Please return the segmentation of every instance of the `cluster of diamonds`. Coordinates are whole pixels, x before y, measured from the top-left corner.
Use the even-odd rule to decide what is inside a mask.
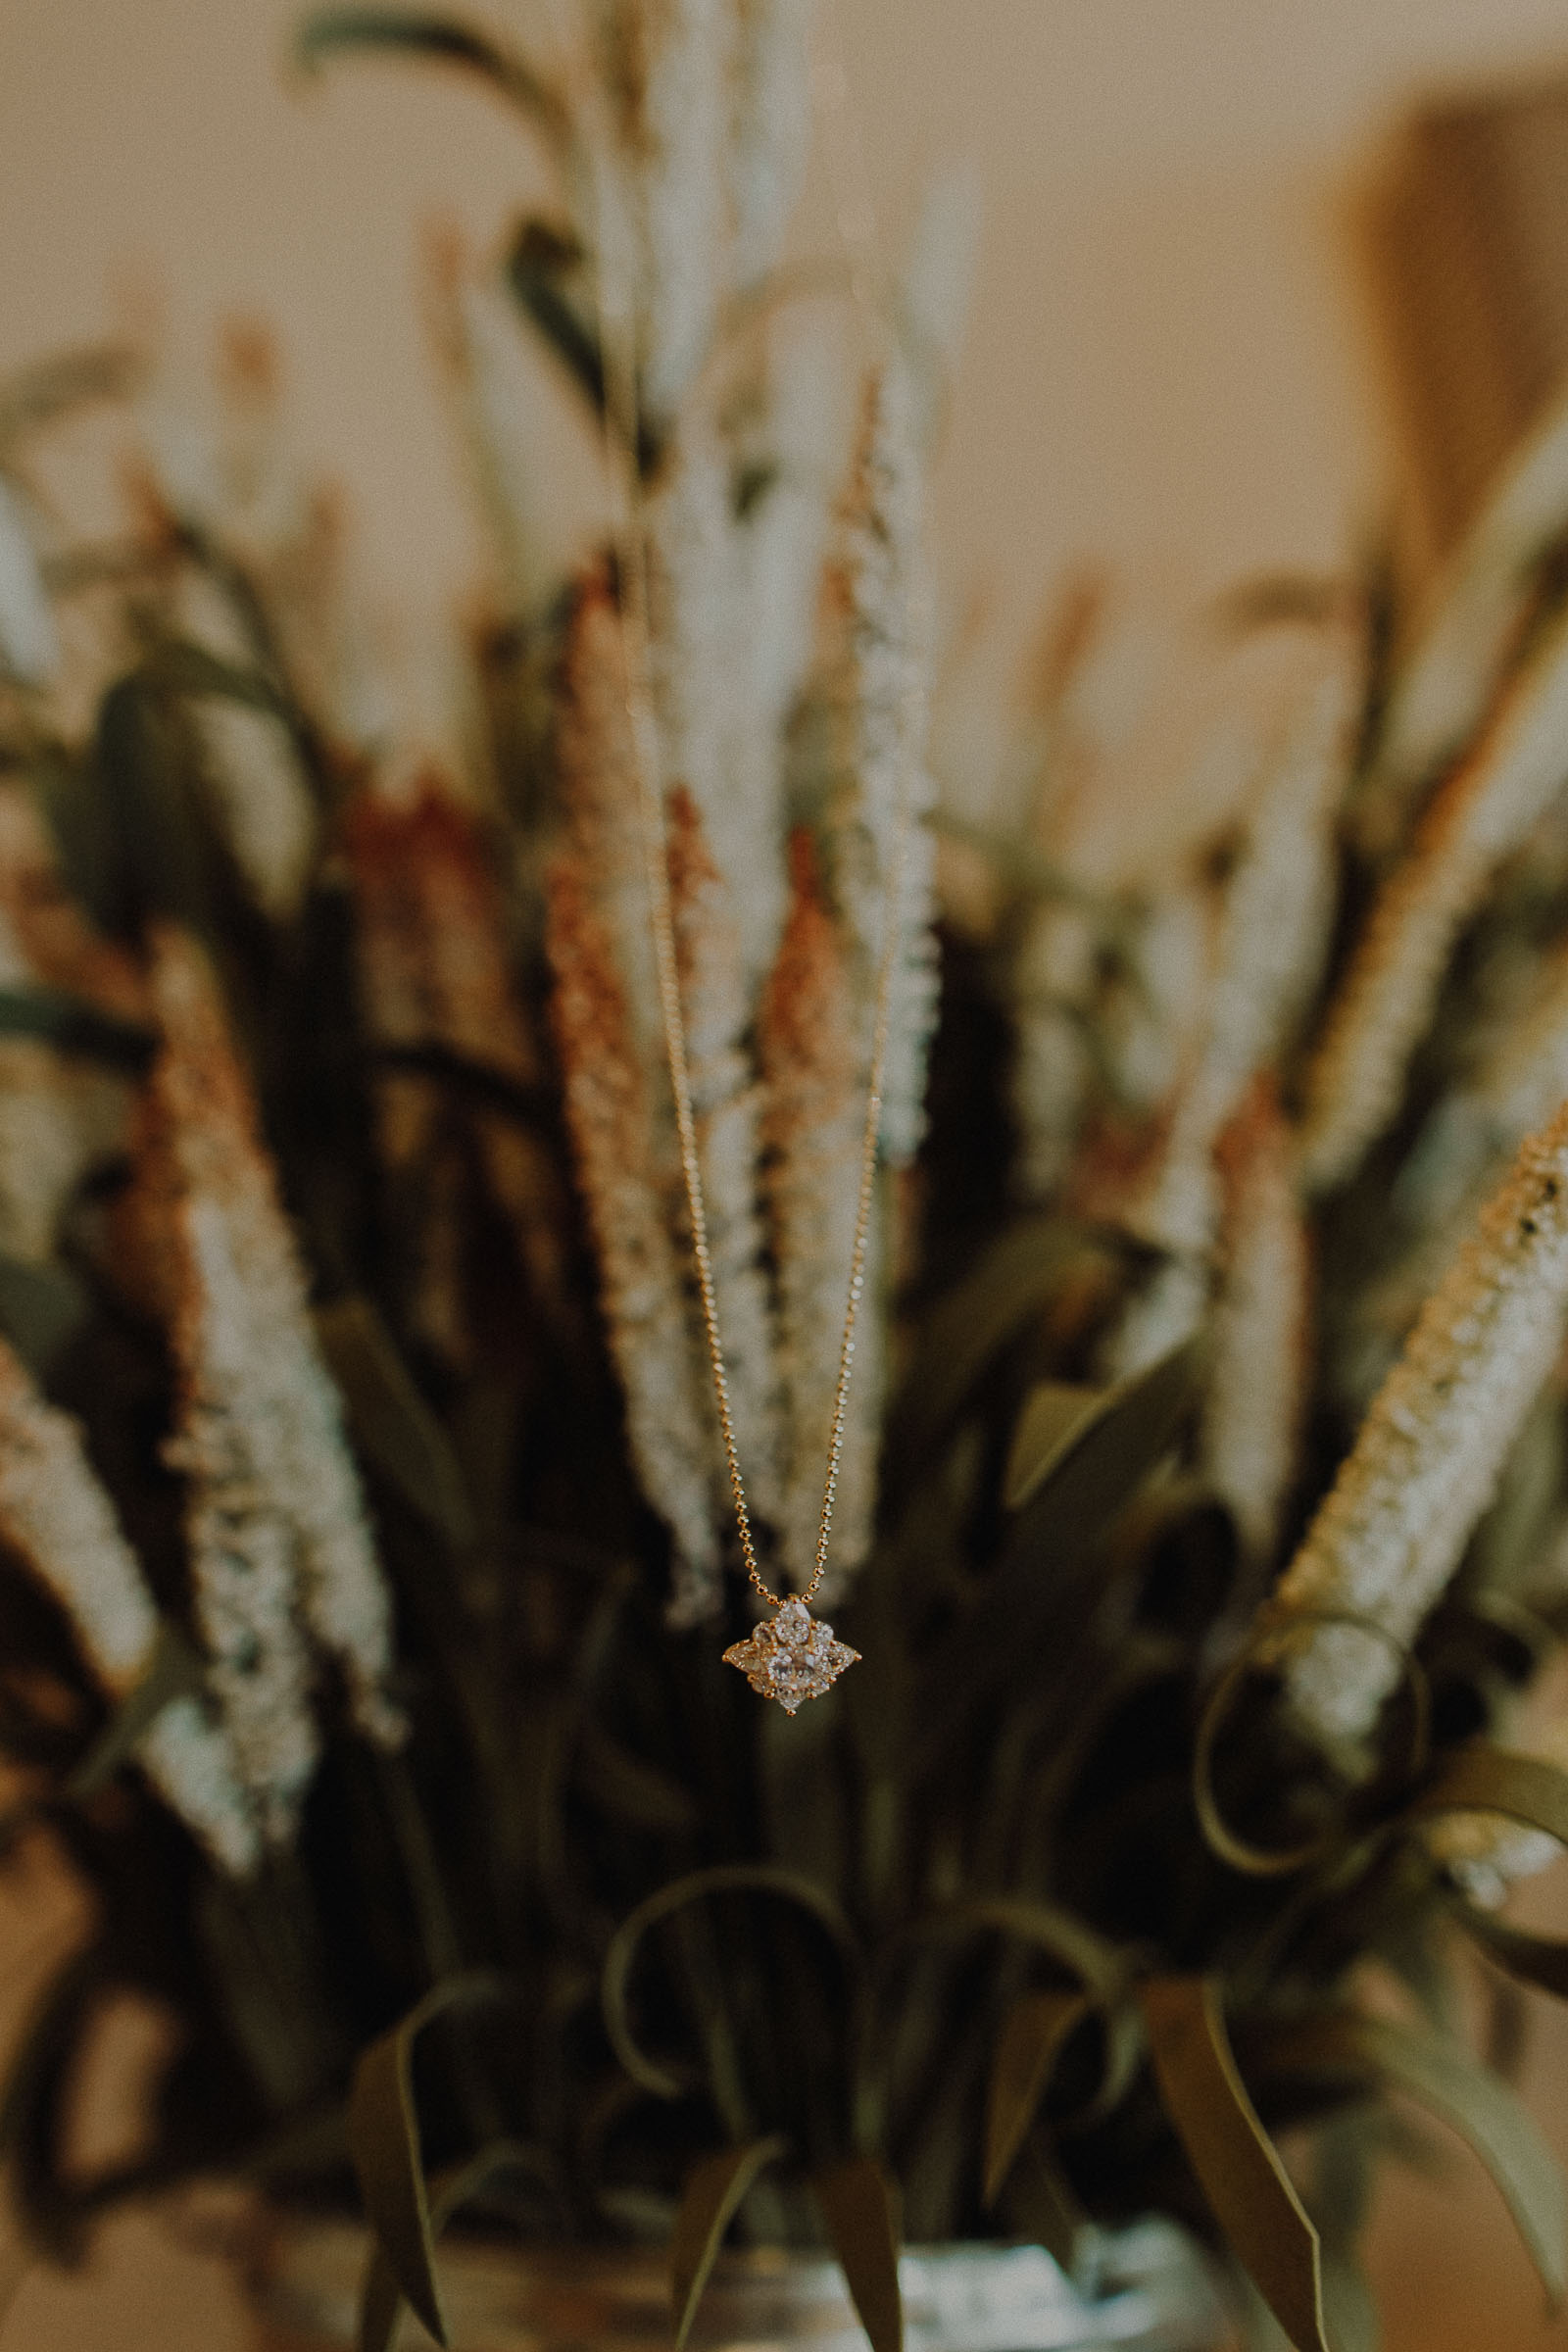
[[[723,1652],[724,1659],[745,1673],[755,1692],[777,1700],[791,1716],[806,1699],[822,1695],[848,1666],[858,1661],[860,1653],[834,1638],[831,1625],[813,1620],[804,1601],[792,1598],[781,1605],[773,1619],[756,1625],[751,1640],[733,1644]]]

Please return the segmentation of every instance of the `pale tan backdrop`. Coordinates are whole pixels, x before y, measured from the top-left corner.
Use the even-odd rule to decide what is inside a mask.
[[[987,221],[968,342],[938,487],[939,529],[954,596],[990,585],[1006,641],[1066,561],[1086,555],[1129,561],[1200,589],[1251,564],[1331,563],[1378,507],[1393,470],[1369,345],[1345,249],[1344,190],[1381,126],[1408,92],[1568,57],[1563,0],[840,0],[843,45],[885,239],[894,245],[926,172],[955,155],[975,160]],[[174,356],[193,367],[224,311],[266,312],[281,331],[301,442],[350,483],[372,568],[415,613],[437,609],[469,568],[469,527],[417,320],[418,229],[436,215],[456,218],[482,245],[542,183],[525,139],[480,92],[386,64],[341,72],[304,96],[280,72],[293,0],[0,0],[0,364],[103,326],[161,287]],[[551,15],[545,0],[514,0],[510,19],[522,33]]]
[[[1200,590],[1252,565],[1333,564],[1381,507],[1396,472],[1367,325],[1347,256],[1346,196],[1383,125],[1412,91],[1568,59],[1563,0],[841,0],[844,47],[873,187],[890,240],[931,165],[967,152],[978,165],[988,217],[970,332],[938,483],[939,551],[954,599],[988,585],[1004,650],[1064,565],[1090,555]],[[371,569],[419,624],[441,612],[473,564],[471,529],[416,321],[416,253],[421,222],[453,216],[482,244],[540,183],[525,143],[498,112],[459,84],[383,66],[337,75],[303,102],[280,78],[288,0],[0,0],[0,367],[145,309],[160,284],[174,357],[193,370],[222,313],[266,312],[281,331],[301,442],[349,483]],[[1525,2262],[1490,2190],[1459,2159],[1446,2187],[1396,2190],[1377,2233],[1393,2352],[1517,2352],[1568,2339],[1543,2320]],[[215,2264],[179,2264],[132,2218],[117,2233],[138,2256],[72,2287],[31,2281],[0,2330],[0,2352],[235,2352],[253,2339]],[[1568,2025],[1545,2016],[1535,2098],[1549,2132],[1567,2153]],[[8,1896],[0,1942],[10,1950],[26,1887]]]

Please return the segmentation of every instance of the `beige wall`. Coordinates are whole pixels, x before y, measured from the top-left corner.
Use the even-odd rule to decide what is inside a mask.
[[[988,220],[969,342],[939,485],[938,519],[951,589],[990,588],[1006,638],[1067,561],[1091,554],[1203,586],[1251,564],[1331,563],[1378,505],[1390,475],[1368,341],[1346,259],[1343,187],[1370,136],[1412,85],[1568,54],[1561,0],[840,0],[843,40],[873,186],[890,239],[931,163],[970,153],[982,175]],[[303,96],[279,73],[293,0],[0,0],[0,364],[95,329],[160,282],[174,353],[193,366],[219,315],[236,308],[269,313],[282,333],[302,444],[351,484],[371,567],[413,611],[439,607],[470,565],[468,520],[416,319],[419,226],[444,214],[486,242],[540,180],[526,143],[480,94],[385,64],[339,74]],[[520,28],[552,13],[515,0]]]

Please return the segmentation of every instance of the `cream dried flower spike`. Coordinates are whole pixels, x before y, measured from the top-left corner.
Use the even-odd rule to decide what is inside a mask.
[[[634,453],[641,447],[635,337],[627,257],[614,249],[622,209],[601,189],[599,295],[601,339],[605,359],[608,471],[622,561],[619,612],[624,699],[649,901],[660,1009],[674,1104],[679,1152],[704,1331],[741,1554],[750,1584],[775,1614],[722,1653],[760,1695],[776,1699],[791,1716],[806,1699],[821,1695],[859,1655],[809,1611],[826,1573],[869,1241],[895,998],[898,992],[918,777],[919,715],[924,703],[917,662],[906,663],[900,769],[879,923],[870,1055],[847,1289],[812,1572],[803,1592],[793,1595],[772,1591],[761,1574],[737,1441],[710,1245],[666,843],[660,733],[652,682],[649,608],[649,549]],[[865,308],[863,270],[854,269],[857,294]]]

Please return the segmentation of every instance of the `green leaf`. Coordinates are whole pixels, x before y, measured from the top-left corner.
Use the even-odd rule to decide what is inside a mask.
[[[189,698],[234,702],[289,722],[292,717],[291,706],[276,684],[260,669],[225,661],[194,641],[172,638],[161,643],[143,674],[159,687]]]
[[[36,1379],[43,1381],[89,1317],[92,1304],[82,1280],[69,1267],[55,1262],[37,1265],[0,1254],[0,1330]]]
[[[854,1974],[858,1974],[862,1958],[857,1938],[839,1907],[812,1881],[788,1870],[763,1864],[715,1865],[686,1874],[654,1893],[634,1910],[615,1933],[607,1951],[601,1982],[603,2011],[610,2039],[623,2068],[641,2087],[662,2098],[678,2098],[687,2086],[680,2078],[647,2057],[632,2034],[628,2014],[629,1984],[642,1941],[650,1930],[691,1903],[724,1892],[751,1892],[776,1897],[803,1909],[824,1929]]]
[[[1260,2061],[1274,2074],[1372,2077],[1413,2098],[1465,2138],[1491,2172],[1542,2278],[1552,2310],[1556,2310],[1568,2285],[1568,2190],[1559,2165],[1529,2114],[1509,2088],[1455,2044],[1424,2031],[1389,2019],[1347,2013],[1289,2026],[1259,2043]]]
[[[430,2183],[429,2204],[432,2232],[438,2237],[455,2212],[508,2172],[525,2172],[543,2180],[559,2195],[558,2170],[546,2151],[526,2142],[504,2139],[493,2142],[468,2162],[443,2170]],[[398,2280],[379,2241],[371,2249],[363,2285],[357,2336],[357,2352],[389,2352],[404,2299]]]
[[[507,256],[506,279],[519,307],[568,379],[602,422],[607,414],[607,378],[596,325],[572,282],[580,273],[585,255],[574,235],[533,216],[522,220]],[[656,472],[662,447],[657,421],[644,415],[639,402],[637,464],[644,479]]]
[[[220,874],[226,858],[200,790],[191,742],[176,702],[148,671],[137,671],[111,687],[100,708],[90,769],[74,775],[47,802],[70,881],[101,928],[120,938],[135,933],[150,916],[172,916],[210,942],[222,934]]]
[[[993,1934],[1024,1942],[1060,1963],[1098,1998],[1107,2003],[1118,1994],[1126,1980],[1128,1957],[1071,1913],[1042,1901],[1000,1895],[969,1898],[928,1913],[903,1932],[909,1940]]]
[[[1085,1229],[1058,1217],[1039,1217],[1016,1224],[991,1244],[971,1272],[937,1303],[920,1332],[894,1409],[891,1445],[902,1460],[920,1461],[966,1403],[970,1394],[999,1352],[1040,1314],[1057,1289],[1067,1265],[1092,1244]]]
[[[775,2133],[698,2161],[684,2184],[670,2248],[670,2297],[677,2352],[685,2345],[706,2284],[729,2224],[762,2169],[786,2153],[788,2142]]]
[[[435,1986],[399,2024],[363,2051],[355,2070],[348,2112],[348,2140],[368,2218],[399,2289],[440,2345],[448,2341],[433,2266],[435,2226],[422,2159],[421,2138],[413,2082],[413,2049],[423,2027],[454,2008],[496,1998],[503,1984],[492,1973],[472,1973],[450,1979]]]
[[[1108,1392],[1098,1388],[1050,1382],[1037,1385],[1027,1395],[1013,1433],[1004,1476],[1003,1498],[1004,1508],[1012,1511],[1022,1506],[1095,1419]]]
[[[294,53],[297,64],[309,74],[343,52],[389,51],[457,68],[480,77],[535,123],[556,147],[564,151],[570,145],[570,121],[563,99],[522,58],[466,24],[445,17],[420,12],[352,7],[322,10],[307,19],[295,34]]]
[[[995,2202],[1024,2141],[1056,2062],[1073,2032],[1092,2012],[1084,1994],[1056,1989],[1026,1993],[1010,2008],[997,2042],[988,2090],[983,2200],[988,2208]]]
[[[1047,1493],[1065,1516],[1102,1523],[1133,1494],[1171,1446],[1183,1418],[1198,1394],[1204,1357],[1203,1342],[1194,1339],[1129,1379],[1098,1393],[1046,1384],[1027,1399],[1010,1451],[1004,1499],[1013,1510]]]
[[[900,2228],[897,2187],[874,2158],[861,2156],[813,2178],[810,2186],[862,2326],[874,2352],[902,2352],[904,2328],[899,2274]]]
[[[1320,2245],[1316,2232],[1236,2070],[1215,1983],[1194,1978],[1162,1978],[1146,1984],[1141,1995],[1155,2077],[1163,2103],[1215,2218],[1297,2352],[1331,2352],[1324,2330]]]
[[[37,1039],[65,1054],[104,1063],[132,1077],[145,1072],[157,1049],[154,1032],[107,1013],[86,1001],[58,990],[30,986],[25,988],[0,987],[0,1035]]]
[[[352,1437],[368,1462],[458,1551],[468,1549],[477,1538],[476,1522],[460,1464],[443,1428],[419,1393],[373,1303],[360,1295],[343,1297],[316,1313],[316,1329],[329,1369],[344,1397]]]
[[[116,1706],[107,1723],[67,1779],[66,1793],[77,1801],[95,1792],[132,1756],[141,1740],[169,1704],[178,1697],[201,1694],[205,1686],[200,1660],[176,1626],[164,1619],[147,1665],[137,1682]]]
[[[666,1837],[690,1836],[699,1826],[701,1813],[691,1792],[682,1783],[627,1748],[589,1718],[578,1733],[573,1758],[572,1784],[592,1801],[634,1830]]]
[[[1493,1813],[1547,1834],[1568,1847],[1568,1773],[1541,1759],[1507,1751],[1481,1740],[1459,1750],[1406,1808],[1402,1819],[1408,1823],[1451,1812]]]

